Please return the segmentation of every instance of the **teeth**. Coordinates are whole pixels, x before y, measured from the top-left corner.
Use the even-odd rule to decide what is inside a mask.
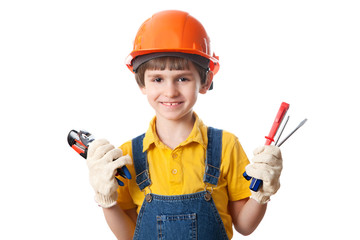
[[[169,106],[174,106],[180,104],[178,103],[171,103],[165,102],[162,104]]]

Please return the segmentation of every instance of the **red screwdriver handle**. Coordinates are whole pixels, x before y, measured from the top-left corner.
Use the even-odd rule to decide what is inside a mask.
[[[265,143],[265,145],[270,145],[273,141],[274,143],[274,138],[280,125],[286,114],[286,113],[289,108],[289,104],[284,102],[282,102],[282,103],[275,118],[274,122],[268,136],[264,137],[267,139]]]

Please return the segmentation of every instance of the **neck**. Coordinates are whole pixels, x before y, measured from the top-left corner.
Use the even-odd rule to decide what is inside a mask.
[[[192,113],[179,120],[170,120],[161,118],[157,118],[156,121],[156,128],[157,134],[160,140],[166,145],[172,149],[176,148],[181,142],[185,141],[192,131],[195,120],[195,117],[193,113]]]

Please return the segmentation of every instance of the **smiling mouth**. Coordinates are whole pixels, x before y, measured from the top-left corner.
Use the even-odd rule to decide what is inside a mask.
[[[183,103],[181,102],[160,102],[164,105],[170,107],[178,106],[179,105]]]

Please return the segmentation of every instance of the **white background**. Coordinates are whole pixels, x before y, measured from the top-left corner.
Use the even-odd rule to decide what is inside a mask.
[[[356,1],[309,0],[297,1],[114,1],[39,1],[12,1],[0,2],[0,135],[1,160],[0,173],[0,214],[1,224],[0,239],[114,239],[98,207],[93,200],[93,191],[89,185],[85,161],[68,146],[66,138],[70,129],[87,129],[100,138],[106,138],[117,146],[145,131],[154,113],[139,90],[130,71],[124,66],[124,59],[131,52],[133,39],[140,24],[154,13],[166,9],[176,9],[188,11],[203,23],[212,41],[213,50],[220,56],[221,68],[215,79],[214,90],[200,97],[195,109],[206,124],[231,131],[238,136],[250,159],[253,148],[262,145],[282,100],[290,103],[290,120],[284,134],[296,127],[305,117],[309,121],[282,146],[284,165],[281,189],[269,204],[267,214],[259,227],[251,236],[245,237],[235,234],[234,239],[359,239],[358,218],[360,212],[357,191],[359,187],[359,123],[360,35],[359,30],[360,8]]]

